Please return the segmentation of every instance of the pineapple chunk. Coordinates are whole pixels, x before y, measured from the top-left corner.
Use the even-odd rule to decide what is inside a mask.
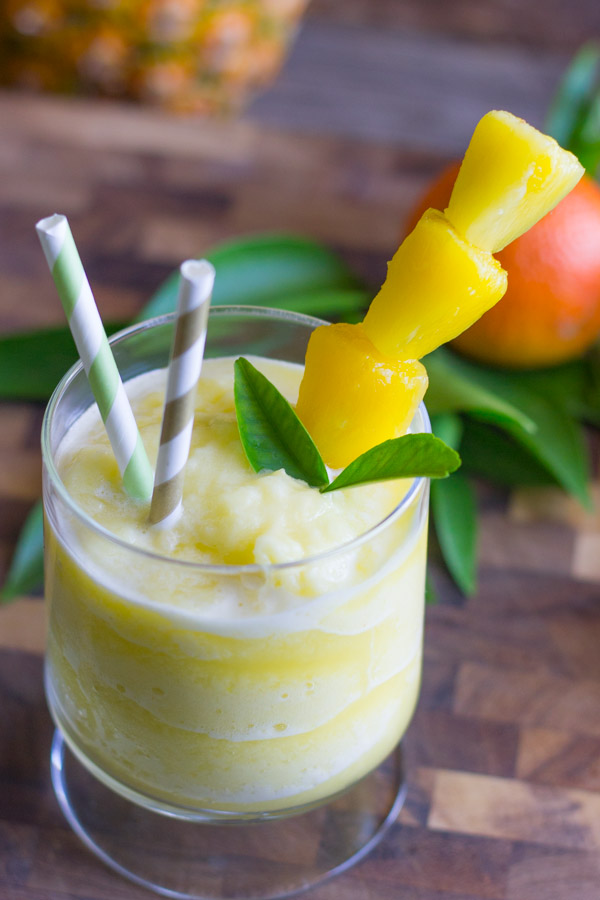
[[[316,328],[311,336],[307,350],[304,375],[300,388],[296,412],[313,438],[326,463],[333,468],[344,467],[365,451],[383,441],[400,436],[407,430],[426,390],[428,381],[425,369],[417,360],[400,361],[382,356],[367,338],[361,325],[335,324]]]
[[[446,214],[459,233],[471,243],[485,250],[496,252],[525,232],[556,205],[575,186],[585,170],[573,154],[562,149],[554,139],[541,133],[523,120],[505,111],[491,111],[480,120],[475,129],[458,174]]]
[[[382,354],[400,359],[419,359],[462,332],[503,296],[507,286],[506,273],[491,254],[465,242],[456,232],[441,212],[431,209],[425,212],[412,232],[407,236],[388,265],[387,277],[381,289],[372,302],[363,324],[366,335]]]

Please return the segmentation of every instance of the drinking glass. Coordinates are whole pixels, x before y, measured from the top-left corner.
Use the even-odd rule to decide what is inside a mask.
[[[47,698],[56,728],[50,761],[56,797],[73,829],[100,858],[131,880],[171,897],[252,900],[290,896],[349,866],[367,853],[397,815],[406,793],[399,744],[412,716],[419,690],[422,645],[428,480],[407,481],[403,500],[381,521],[353,539],[308,558],[272,565],[207,565],[161,556],[119,539],[88,516],[67,491],[56,465],[61,439],[94,401],[80,362],[65,375],[49,403],[43,426],[46,596],[50,611],[45,673]],[[236,357],[243,354],[302,364],[309,336],[320,320],[283,311],[249,307],[217,307],[210,314],[205,357]],[[142,323],[113,337],[111,344],[124,381],[167,365],[173,330],[172,315]],[[411,426],[416,432],[430,429],[423,405]]]

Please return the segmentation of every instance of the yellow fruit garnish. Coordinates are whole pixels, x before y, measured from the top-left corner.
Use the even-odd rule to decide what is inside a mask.
[[[387,277],[360,326],[324,326],[315,331],[309,345],[297,411],[329,466],[341,467],[372,446],[405,432],[427,386],[427,375],[417,360],[463,332],[499,301],[507,289],[507,274],[492,254],[525,232],[549,211],[574,187],[584,171],[575,156],[522,120],[506,112],[492,111],[480,120],[465,155],[445,214],[433,209],[427,210],[389,263]]]
[[[463,331],[499,300],[507,289],[506,273],[492,255],[464,241],[440,211],[430,209],[424,213],[414,229],[403,242],[389,264],[387,278],[371,305],[363,323],[365,333],[382,354],[402,359],[419,359]]]
[[[525,232],[556,205],[575,186],[585,170],[573,154],[562,149],[554,139],[541,133],[523,120],[507,112],[491,111],[481,119],[475,129],[458,174],[446,214],[459,233],[471,243],[485,250],[496,252]]]
[[[398,360],[381,355],[367,338],[361,325],[337,324],[317,328],[311,336],[306,355],[305,373],[301,385],[296,411],[315,442],[325,462],[334,469],[344,467],[365,451],[386,440],[400,436],[407,430],[426,390],[428,381],[425,369],[417,360]]]

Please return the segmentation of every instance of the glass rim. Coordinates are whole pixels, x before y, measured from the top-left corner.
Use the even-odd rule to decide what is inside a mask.
[[[83,364],[80,358],[62,377],[53,392],[44,412],[41,434],[42,460],[50,481],[61,499],[84,526],[104,539],[139,558],[172,565],[180,569],[218,575],[247,575],[286,570],[321,562],[335,554],[349,552],[373,537],[405,512],[422,490],[428,479],[422,475],[413,478],[410,486],[400,501],[385,517],[363,532],[350,540],[313,555],[290,561],[275,563],[254,563],[242,564],[204,563],[172,557],[128,543],[99,523],[80,507],[67,489],[56,467],[50,441],[51,425],[54,413],[73,381],[83,370]],[[286,320],[314,328],[331,323],[321,319],[292,311],[275,308],[240,304],[210,307],[210,315],[213,319],[245,315],[263,318]],[[133,335],[173,322],[176,317],[176,313],[166,313],[131,325],[111,335],[108,342],[112,345],[119,343]],[[431,424],[425,405],[422,401],[417,410],[421,417],[425,433],[431,433]]]

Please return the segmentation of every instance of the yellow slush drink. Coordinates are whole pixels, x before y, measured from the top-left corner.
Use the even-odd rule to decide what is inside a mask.
[[[422,480],[385,482],[323,494],[281,471],[255,474],[246,460],[238,434],[233,397],[233,363],[238,351],[230,330],[242,334],[240,321],[222,315],[212,319],[207,351],[223,358],[206,359],[198,389],[192,448],[186,471],[182,518],[170,529],[148,526],[147,509],[127,498],[96,407],[86,398],[82,373],[63,385],[51,406],[45,428],[46,588],[50,612],[46,686],[53,715],[74,752],[94,773],[119,791],[156,808],[223,813],[281,812],[326,800],[376,767],[392,751],[407,727],[417,699],[420,677],[426,538],[427,483]],[[157,365],[156,336],[169,327],[143,327],[115,345],[142,437],[152,459],[157,453],[166,372]],[[249,357],[293,404],[303,369],[299,366],[314,321],[293,316],[296,335],[262,348],[273,359]],[[266,330],[264,313],[257,316],[265,335],[291,326],[279,319]],[[420,412],[413,427],[426,428]],[[295,346],[301,332],[305,346]]]

